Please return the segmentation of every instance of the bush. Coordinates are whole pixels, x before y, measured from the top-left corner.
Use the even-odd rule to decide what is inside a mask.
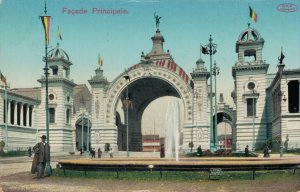
[[[214,156],[221,157],[227,157],[232,156],[232,152],[229,148],[229,150],[224,149],[221,149],[217,150],[214,154]]]
[[[3,157],[11,157],[24,156],[28,156],[28,151],[8,151],[7,153],[1,152],[0,151],[0,156]]]

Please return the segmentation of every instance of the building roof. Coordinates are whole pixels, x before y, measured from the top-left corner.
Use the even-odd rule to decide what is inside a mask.
[[[68,61],[70,61],[69,58],[68,54],[61,48],[59,48],[58,44],[54,49],[50,50],[48,54],[48,59],[64,59]]]
[[[41,87],[35,87],[33,88],[18,88],[10,89],[9,92],[19,95],[29,98],[31,98],[31,99],[40,101],[41,99]]]
[[[87,84],[80,84],[76,86],[75,86],[73,90],[74,99],[73,104],[74,108],[74,112],[76,112],[80,110],[80,108],[85,108],[89,111],[91,111],[92,94],[90,92],[86,85]]]

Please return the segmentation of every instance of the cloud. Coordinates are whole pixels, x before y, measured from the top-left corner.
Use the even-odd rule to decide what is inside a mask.
[[[0,0],[0,6],[2,4],[3,0]]]

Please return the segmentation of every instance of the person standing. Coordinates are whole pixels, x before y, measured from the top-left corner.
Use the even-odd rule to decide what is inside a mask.
[[[201,145],[199,145],[197,149],[197,154],[200,158],[201,157],[203,152],[202,151]]]
[[[32,151],[30,146],[29,145],[28,152],[28,156],[31,157],[32,155]]]
[[[98,158],[101,158],[102,154],[101,148],[99,146],[98,151]]]
[[[113,158],[113,149],[111,147],[109,150],[110,158]]]
[[[264,148],[263,154],[264,152],[264,157],[270,157],[269,150],[269,148],[267,144],[266,144]]]
[[[42,135],[41,140],[41,142],[37,143],[33,148],[33,152],[35,153],[36,159],[33,161],[36,161],[36,165],[32,164],[32,166],[36,166],[37,170],[37,178],[39,179],[44,177],[44,172],[47,160],[49,161],[50,157],[50,148],[48,144],[48,143],[44,142],[46,141],[46,136],[44,135]]]
[[[245,149],[245,156],[248,157],[249,157],[249,153],[248,144]]]

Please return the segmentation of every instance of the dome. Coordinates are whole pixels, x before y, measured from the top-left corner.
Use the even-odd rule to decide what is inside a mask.
[[[205,62],[201,59],[203,58],[199,58],[196,62],[196,64],[204,64]]]
[[[62,49],[58,47],[60,46],[56,46],[55,48],[49,51],[48,55],[48,59],[64,59],[68,61],[69,61],[69,57],[68,54]]]
[[[238,38],[238,41],[241,42],[249,42],[249,41],[251,42],[262,41],[263,39],[260,35],[258,31],[257,30],[250,27],[250,24],[247,29],[241,32]]]

